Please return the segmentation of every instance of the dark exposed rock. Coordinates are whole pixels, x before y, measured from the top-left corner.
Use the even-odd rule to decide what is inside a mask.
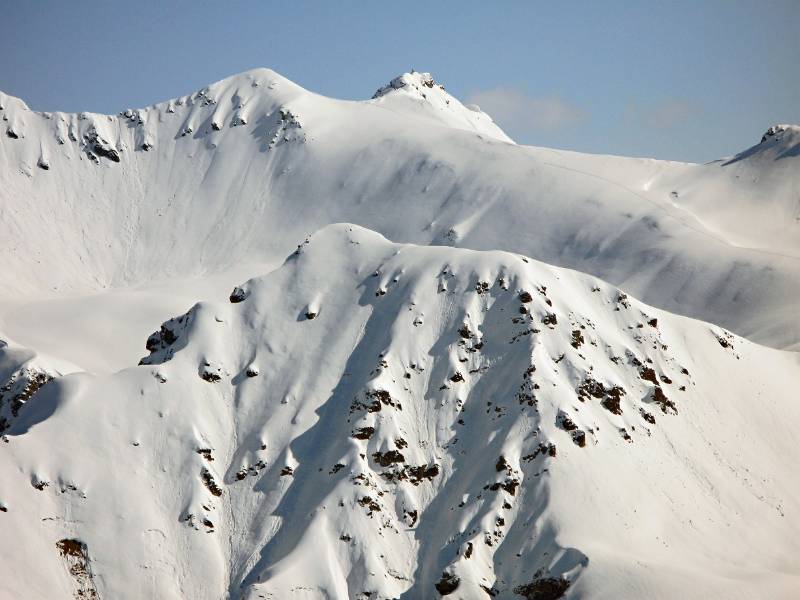
[[[569,580],[563,578],[542,578],[536,579],[531,583],[515,587],[513,591],[516,594],[522,596],[527,600],[557,600],[563,597],[566,593],[570,585]]]
[[[438,464],[425,464],[427,465],[409,466],[404,466],[399,469],[385,471],[380,475],[389,482],[394,482],[407,481],[413,485],[417,486],[425,479],[431,480],[439,474],[440,469]]]
[[[574,443],[580,447],[585,447],[586,443],[586,435],[584,431],[580,430],[572,431],[572,439]]]
[[[264,469],[268,466],[263,460],[259,460],[254,464],[250,466],[244,466],[237,471],[235,475],[236,480],[240,481],[244,479],[249,475],[256,476]]]
[[[12,417],[17,417],[20,410],[33,396],[53,378],[49,373],[32,368],[24,368],[14,373],[0,390],[0,411],[7,403]],[[9,425],[9,418],[3,417],[0,421],[0,432],[4,431]]]
[[[763,143],[769,139],[778,135],[786,131],[786,127],[782,125],[774,125],[769,128],[764,134],[761,139],[761,143]]]
[[[620,403],[621,401],[621,397],[625,392],[620,386],[614,386],[607,390],[605,396],[601,402],[602,406],[614,414],[621,415],[622,411]]]
[[[557,418],[557,426],[564,430],[568,432],[577,430],[577,426],[574,422],[568,415],[564,413],[560,413]]]
[[[398,410],[402,410],[401,403],[393,399],[388,391],[380,389],[365,392],[365,401],[356,397],[350,407],[350,412],[354,412],[358,410],[365,410],[371,413],[380,411],[383,405],[389,406]]]
[[[513,477],[507,477],[504,481],[491,484],[483,487],[491,491],[497,491],[502,489],[508,493],[512,496],[514,496],[519,485],[519,480]]]
[[[432,479],[438,475],[440,471],[439,466],[440,465],[435,464],[431,465],[424,465],[409,467],[407,470],[411,482],[416,484],[423,479]]]
[[[520,404],[527,404],[528,406],[537,407],[537,400],[535,396],[531,391],[527,390],[525,386],[521,386],[520,390],[517,394],[517,398]]]
[[[74,585],[74,598],[84,600],[95,600],[99,598],[90,566],[88,549],[85,543],[76,539],[62,539],[55,544],[71,575]]]
[[[160,349],[162,349],[174,343],[177,339],[176,333],[169,328],[162,324],[159,331],[154,333],[149,336],[146,342],[146,349],[151,352],[154,352]]]
[[[527,461],[525,462],[534,460],[537,456],[542,455],[548,455],[551,457],[557,457],[557,449],[554,443],[544,444],[546,443],[540,443],[536,450],[531,454],[523,456],[522,460]]]
[[[201,368],[200,376],[204,380],[211,383],[215,383],[221,380],[220,374],[211,370],[207,368]]]
[[[154,364],[160,362],[166,362],[172,358],[172,346],[180,339],[181,335],[193,320],[196,311],[193,309],[185,314],[167,321],[161,325],[160,329],[149,336],[146,343],[146,348],[151,354],[140,361],[139,364]],[[169,349],[163,356],[153,356],[156,352]]]
[[[485,293],[489,290],[490,286],[488,282],[481,281],[477,281],[475,290],[478,294],[482,294]]]
[[[496,463],[496,469],[499,473],[505,470],[510,470],[510,466],[506,460],[504,456],[501,455]]]
[[[441,578],[435,585],[436,590],[442,597],[453,593],[459,587],[460,579],[455,575],[443,572]]]
[[[658,404],[664,414],[668,414],[670,412],[673,414],[677,414],[677,408],[674,402],[667,397],[660,386],[656,386],[653,390],[651,400],[657,404]]]
[[[614,414],[622,414],[621,403],[621,398],[625,393],[624,389],[619,386],[612,386],[608,389],[600,382],[587,375],[582,383],[578,386],[577,391],[579,400],[584,401],[591,397],[601,400],[601,405]]]
[[[121,162],[119,152],[115,149],[98,134],[93,127],[84,137],[86,152],[91,155],[102,157],[117,163]]]
[[[211,472],[207,469],[203,469],[201,473],[201,478],[205,485],[208,489],[213,495],[218,497],[222,495],[223,491],[216,482]]]
[[[229,301],[232,303],[238,303],[244,301],[249,295],[243,288],[236,286],[232,292],[229,297]]]
[[[375,430],[374,427],[366,426],[357,429],[352,433],[352,437],[357,439],[366,440],[370,439],[373,434]]]
[[[644,380],[649,381],[655,384],[658,384],[657,376],[654,370],[649,367],[645,366],[639,371],[640,378]]]
[[[379,452],[375,452],[372,456],[375,461],[383,467],[387,467],[396,463],[404,463],[405,461],[403,454],[396,450],[390,450],[383,453]]]
[[[587,375],[583,382],[579,385],[577,390],[579,399],[584,400],[590,397],[600,399],[604,397],[606,392],[604,385]]]
[[[579,348],[585,341],[585,340],[580,330],[573,330],[572,333],[571,345],[575,348]]]
[[[408,516],[407,517],[410,522],[408,526],[413,528],[416,523],[418,519],[418,511],[416,510],[412,510],[410,511],[404,511],[404,517]]]
[[[361,506],[369,509],[369,513],[382,511],[380,505],[376,502],[369,496],[363,496],[358,502]]]

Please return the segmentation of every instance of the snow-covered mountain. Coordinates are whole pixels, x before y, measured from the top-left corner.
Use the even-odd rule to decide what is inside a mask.
[[[234,290],[230,302],[202,303],[164,325],[147,342],[152,353],[137,366],[109,376],[76,375],[49,382],[10,422],[2,461],[6,531],[19,543],[3,562],[12,573],[36,563],[36,580],[10,579],[13,597],[47,597],[71,587],[64,561],[83,564],[72,585],[108,598],[431,598],[444,590],[459,598],[551,598],[534,590],[569,587],[577,598],[687,597],[795,597],[800,579],[794,558],[800,550],[800,500],[794,432],[800,413],[795,391],[800,369],[796,355],[760,347],[717,328],[649,308],[600,280],[506,253],[392,244],[373,232],[349,225],[333,225],[312,236],[283,266]],[[65,556],[55,547],[60,539],[81,541],[79,557]]]
[[[752,149],[707,166],[589,155],[515,145],[478,107],[465,107],[425,73],[402,74],[361,103],[316,96],[269,70],[254,70],[219,82],[189,96],[115,116],[34,113],[16,98],[0,95],[0,265],[0,522],[5,533],[0,598],[232,598],[527,598],[796,598],[800,587],[800,488],[794,432],[800,422],[800,373],[798,309],[800,246],[797,127],[776,126]]]
[[[201,277],[248,265],[274,265],[304,237],[332,222],[352,222],[380,232],[393,241],[507,250],[600,276],[653,305],[716,323],[771,347],[796,347],[800,341],[797,315],[800,292],[800,208],[798,138],[791,127],[730,160],[704,165],[589,155],[514,145],[485,114],[466,108],[425,75],[408,73],[380,89],[372,101],[350,102],[318,97],[269,70],[255,70],[218,82],[192,95],[115,116],[31,112],[20,100],[0,95],[5,130],[0,137],[0,225],[4,234],[0,260],[6,271],[0,302],[12,311],[49,298],[136,289],[173,279]],[[24,338],[27,332],[11,323],[12,333]]]

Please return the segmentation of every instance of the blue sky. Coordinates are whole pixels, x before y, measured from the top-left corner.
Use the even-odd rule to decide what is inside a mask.
[[[478,103],[519,142],[584,151],[704,162],[750,147],[773,122],[800,122],[800,0],[746,0],[533,2],[357,2],[133,1],[0,0],[0,90],[21,97],[35,110],[116,112],[185,94],[224,77],[258,66],[270,67],[307,88],[326,95],[351,99],[368,98],[382,83],[407,70],[429,71],[461,100]]]

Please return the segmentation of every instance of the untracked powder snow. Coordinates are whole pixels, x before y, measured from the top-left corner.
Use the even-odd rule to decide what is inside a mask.
[[[114,115],[33,112],[19,99],[0,93],[0,367],[0,599],[132,599],[553,599],[797,598],[800,593],[800,458],[795,443],[800,417],[800,128],[776,124],[750,149],[704,165],[567,152],[515,144],[479,107],[463,105],[428,73],[404,73],[358,103],[319,96],[264,68],[227,78],[188,96]]]

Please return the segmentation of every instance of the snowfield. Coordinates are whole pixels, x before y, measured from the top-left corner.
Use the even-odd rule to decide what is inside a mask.
[[[451,598],[552,599],[796,598],[800,592],[800,456],[796,449],[800,380],[800,240],[800,127],[776,125],[752,149],[707,165],[589,155],[516,145],[478,107],[465,107],[425,73],[404,73],[363,103],[322,98],[264,68],[221,81],[189,96],[114,116],[32,112],[17,98],[0,94],[0,341],[0,523],[5,531],[0,598],[65,599]]]
[[[0,225],[4,234],[0,260],[6,270],[0,305],[15,308],[33,301],[146,286],[176,278],[201,278],[243,266],[275,265],[303,238],[330,223],[353,222],[400,242],[508,250],[599,276],[655,306],[715,323],[772,347],[795,348],[800,344],[800,325],[796,317],[800,295],[800,128],[788,127],[734,158],[706,165],[588,155],[514,145],[487,115],[466,108],[424,74],[405,74],[364,103],[335,100],[310,93],[270,70],[260,69],[226,79],[188,96],[115,116],[32,112],[20,100],[0,94],[5,135],[0,130]]]

